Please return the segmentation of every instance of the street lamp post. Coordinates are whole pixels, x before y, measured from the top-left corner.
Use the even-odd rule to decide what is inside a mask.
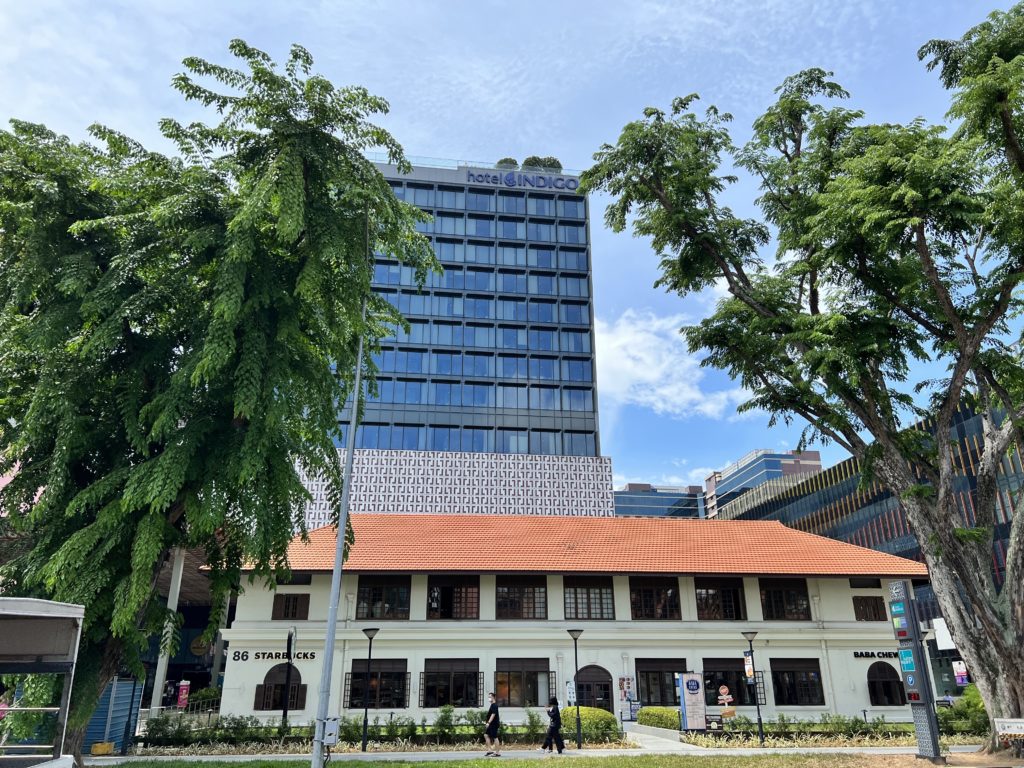
[[[296,627],[291,627],[288,631],[286,643],[286,663],[284,692],[282,704],[282,720],[280,732],[282,737],[287,735],[288,727],[288,717],[290,705],[291,676],[292,666],[293,649],[296,637]]]
[[[583,629],[568,629],[568,634],[572,637],[574,644],[574,662],[575,666],[574,683],[574,687],[576,703],[576,740],[578,749],[582,749],[582,733],[580,711],[580,700],[578,686],[578,674],[579,670],[578,661],[578,639],[583,632]]]
[[[369,641],[365,686],[364,687],[364,715],[362,735],[362,751],[366,753],[367,747],[368,723],[368,710],[370,691],[370,677],[372,658],[372,642],[375,635],[379,632],[379,628],[364,628],[362,631]]]
[[[748,642],[750,657],[751,670],[754,686],[754,696],[757,715],[757,719],[759,739],[760,746],[763,748],[765,743],[764,731],[759,699],[759,694],[756,675],[756,668],[754,664],[754,660],[753,641],[757,634],[757,631],[746,631],[741,634]]]

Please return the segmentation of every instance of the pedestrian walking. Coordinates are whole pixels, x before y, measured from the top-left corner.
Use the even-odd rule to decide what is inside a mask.
[[[564,748],[564,742],[561,732],[561,717],[557,698],[553,696],[549,699],[549,705],[547,709],[547,713],[550,721],[546,736],[542,746],[541,750],[551,754],[553,748],[557,748],[557,753],[562,755]]]
[[[490,704],[485,725],[485,732],[484,736],[486,745],[488,749],[484,756],[492,756],[496,757],[500,756],[500,740],[498,735],[500,726],[500,721],[499,710],[494,692],[490,692],[489,695]]]

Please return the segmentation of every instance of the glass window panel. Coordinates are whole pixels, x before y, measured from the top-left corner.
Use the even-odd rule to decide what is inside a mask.
[[[539,295],[556,295],[557,288],[555,276],[547,274],[531,274],[528,278],[528,287],[529,293]]]
[[[558,213],[559,217],[585,219],[585,207],[583,199],[572,199],[560,198],[558,201]]]
[[[552,301],[548,301],[532,300],[529,305],[529,320],[537,322],[557,322],[557,304]],[[553,346],[552,349],[557,348]]]
[[[497,441],[496,450],[500,453],[527,453],[528,449],[528,434],[526,430],[517,430],[499,429],[497,432]]]
[[[524,196],[507,193],[498,193],[498,210],[503,213],[526,214],[526,202]]]
[[[553,358],[539,358],[535,357],[530,359],[529,367],[530,371],[530,378],[546,380],[558,380],[558,375],[556,365],[557,361]]]
[[[534,386],[530,388],[530,408],[544,410],[558,410],[560,406],[559,401],[559,391],[557,387],[544,387]]]
[[[556,215],[556,208],[554,199],[549,197],[537,196],[531,195],[527,200],[527,214],[534,215],[547,216],[552,217]]]
[[[551,248],[535,247],[530,247],[528,251],[528,265],[532,267],[553,268],[556,266],[555,250]]]
[[[495,196],[493,192],[470,191],[466,193],[465,204],[467,210],[493,212],[495,209]]]
[[[523,356],[516,356],[502,355],[498,357],[499,370],[498,375],[503,378],[525,379],[528,375],[528,371],[527,358]]]
[[[530,431],[530,453],[534,454],[555,455],[559,455],[562,453],[560,435],[558,432],[550,431]]]

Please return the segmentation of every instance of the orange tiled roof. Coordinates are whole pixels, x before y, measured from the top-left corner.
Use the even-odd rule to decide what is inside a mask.
[[[356,540],[344,569],[357,572],[586,573],[630,573],[914,577],[927,576],[924,564],[788,528],[779,522],[698,520],[663,518],[534,516],[512,515],[353,514],[352,519]],[[336,543],[334,527],[323,527],[310,532],[308,544],[296,538],[289,548],[290,567],[296,571],[331,571]]]

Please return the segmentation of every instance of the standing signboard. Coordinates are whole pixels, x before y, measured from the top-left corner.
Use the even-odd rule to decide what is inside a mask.
[[[566,680],[566,699],[568,705],[573,706],[576,704],[576,690],[574,681],[570,680]]]
[[[898,654],[907,699],[911,707],[918,744],[919,756],[938,762],[944,762],[939,753],[938,734],[934,697],[929,683],[919,623],[913,598],[912,586],[906,581],[895,581],[890,583],[890,599],[889,608],[895,635],[898,643]]]
[[[706,707],[702,673],[687,672],[680,675],[680,705],[682,730],[706,730]]]

